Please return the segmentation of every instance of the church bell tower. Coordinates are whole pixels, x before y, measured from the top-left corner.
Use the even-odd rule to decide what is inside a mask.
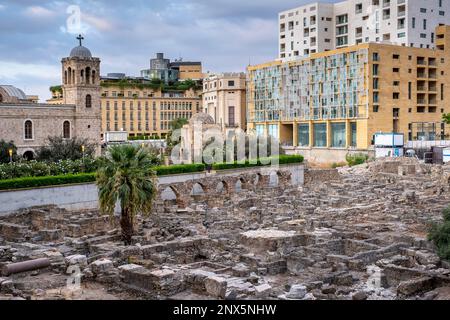
[[[72,124],[74,136],[82,136],[87,137],[94,143],[100,146],[101,136],[101,100],[100,71],[100,59],[93,57],[89,49],[82,45],[83,38],[80,34],[77,38],[79,45],[71,50],[70,56],[62,59],[62,76],[64,104],[75,106],[75,123]],[[100,152],[100,148],[98,148],[98,153]]]

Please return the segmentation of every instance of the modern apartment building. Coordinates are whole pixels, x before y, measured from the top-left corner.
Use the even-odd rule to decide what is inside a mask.
[[[246,113],[245,109],[246,103],[246,77],[245,73],[223,73],[221,74],[211,74],[206,77],[203,82],[203,92],[202,96],[203,102],[203,112],[211,116],[214,120],[216,124],[219,124],[224,132],[238,128],[245,130],[246,128]]]
[[[421,48],[431,48],[435,46],[436,35],[434,31],[437,26],[450,23],[450,0],[348,0],[332,4],[316,2],[279,13],[279,59],[290,60],[316,53],[358,44],[374,42],[400,45]]]
[[[450,26],[439,26],[434,31],[436,49],[412,48],[407,46],[377,43],[365,43],[314,54],[288,63],[279,60],[262,65],[249,67],[247,88],[248,100],[247,108],[248,128],[253,129],[259,134],[276,136],[285,146],[290,146],[310,159],[323,162],[341,162],[349,151],[368,151],[372,149],[374,134],[380,132],[387,133],[396,132],[405,134],[405,140],[420,140],[424,138],[446,137],[450,134],[441,123],[442,113],[450,113],[450,106],[446,101],[450,95],[450,73],[448,66],[450,59]]]

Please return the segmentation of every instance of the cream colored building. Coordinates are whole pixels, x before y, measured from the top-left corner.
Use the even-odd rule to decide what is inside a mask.
[[[220,125],[224,132],[238,128],[246,130],[246,114],[245,110],[246,104],[246,77],[245,73],[224,73],[220,74],[212,74],[207,76],[203,82],[203,92],[202,96],[203,104],[203,112],[211,116],[214,120],[216,124]]]

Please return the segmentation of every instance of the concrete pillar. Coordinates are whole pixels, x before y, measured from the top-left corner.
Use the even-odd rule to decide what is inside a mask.
[[[309,121],[309,146],[310,148],[314,147],[314,130],[313,121]]]
[[[351,124],[350,120],[347,120],[346,123],[346,143],[345,145],[347,149],[350,148],[351,144]]]
[[[293,127],[293,146],[296,147],[299,145],[298,136],[298,123],[295,121],[294,120]]]
[[[332,137],[331,122],[329,121],[326,122],[327,134],[327,148],[331,148],[332,144]]]

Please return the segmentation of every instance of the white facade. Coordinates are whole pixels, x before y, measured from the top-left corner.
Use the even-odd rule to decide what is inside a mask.
[[[440,24],[448,24],[450,20],[450,0],[349,0],[333,4],[325,3],[313,3],[279,13],[279,59],[289,60],[315,53],[368,42],[382,42],[415,47],[432,48],[435,40],[434,29]]]

